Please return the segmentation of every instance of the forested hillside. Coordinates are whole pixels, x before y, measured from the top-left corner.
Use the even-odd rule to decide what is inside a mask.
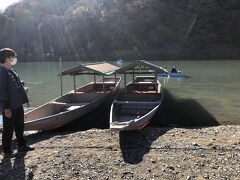
[[[0,13],[0,48],[9,47],[17,50],[19,57],[24,60],[34,60],[55,59],[62,56],[65,60],[99,60],[116,59],[120,58],[125,59],[240,59],[240,1],[236,0],[136,0],[22,0],[22,2],[14,4],[7,8],[4,12]]]

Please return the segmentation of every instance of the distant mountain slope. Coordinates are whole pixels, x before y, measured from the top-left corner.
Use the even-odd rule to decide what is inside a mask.
[[[5,47],[10,47],[16,49],[19,56],[27,60],[43,59],[50,58],[54,59],[60,56],[70,60],[79,59],[92,60],[96,59],[119,58],[134,59],[138,58],[157,59],[240,59],[240,53],[239,49],[240,45],[240,2],[236,0],[223,1],[213,0],[132,0],[36,0],[24,0],[20,3],[17,3],[7,8],[4,13],[0,14],[0,48]]]

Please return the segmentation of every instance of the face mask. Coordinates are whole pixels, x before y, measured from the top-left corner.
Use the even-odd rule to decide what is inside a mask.
[[[12,60],[11,65],[16,65],[17,61],[17,58],[13,58],[13,62]]]

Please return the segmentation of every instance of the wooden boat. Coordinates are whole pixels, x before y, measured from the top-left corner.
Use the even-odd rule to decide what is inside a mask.
[[[105,94],[103,88],[103,82],[104,81],[100,80],[95,83],[93,82],[81,87],[76,89],[76,93],[72,91],[59,98],[55,99],[48,103],[25,114],[25,130],[48,130],[57,128],[62,126],[70,122],[75,119],[80,117],[95,109],[106,101],[109,97],[116,93],[119,88],[120,78],[116,78],[117,84],[114,78],[105,78]]]
[[[115,130],[123,131],[136,130],[141,129],[148,124],[161,105],[163,97],[163,92],[159,81],[157,81],[158,90],[157,94],[154,90],[155,88],[154,77],[137,77],[134,83],[132,82],[127,85],[127,93],[121,92],[117,97],[112,104],[111,108],[110,117],[110,129]]]
[[[110,117],[110,129],[114,130],[123,131],[137,130],[141,129],[147,125],[156,113],[162,103],[163,97],[163,90],[160,83],[157,79],[157,75],[153,76],[140,76],[136,77],[133,81],[127,84],[124,92],[121,92],[113,102],[111,106]],[[137,72],[134,68],[138,63],[131,67],[124,69],[124,71],[118,71],[127,73],[127,69],[128,70],[132,68],[134,69],[133,78],[134,74],[139,72],[143,73],[141,69]],[[143,62],[138,62],[143,66],[148,66],[153,67],[153,65],[142,61]],[[165,70],[160,68],[158,69],[155,65],[155,69],[161,72]]]
[[[61,77],[65,75],[69,75],[73,76],[74,82],[74,90],[47,103],[33,110],[26,113],[24,117],[25,125],[25,130],[48,130],[57,128],[62,126],[84,115],[93,110],[105,102],[110,96],[114,95],[118,91],[120,84],[121,78],[114,77],[114,78],[104,76],[111,75],[119,67],[103,62],[105,63],[84,64],[70,69],[61,73]],[[83,74],[94,74],[94,81],[86,85],[80,87],[76,89],[75,76]],[[101,75],[104,77],[101,79],[96,81],[96,75]]]

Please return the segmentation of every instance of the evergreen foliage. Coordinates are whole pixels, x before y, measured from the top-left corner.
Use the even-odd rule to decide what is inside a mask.
[[[149,59],[175,59],[182,58],[187,59],[236,58],[240,56],[238,49],[240,42],[240,20],[240,2],[236,0],[225,1],[227,0],[183,0],[179,1],[175,0],[22,0],[21,2],[13,4],[0,14],[0,48],[5,47],[9,47],[17,50],[18,56],[22,57],[26,60],[37,60],[49,58],[55,59],[60,56],[70,60],[78,59],[82,60],[111,59],[115,58],[136,59],[148,58]]]

